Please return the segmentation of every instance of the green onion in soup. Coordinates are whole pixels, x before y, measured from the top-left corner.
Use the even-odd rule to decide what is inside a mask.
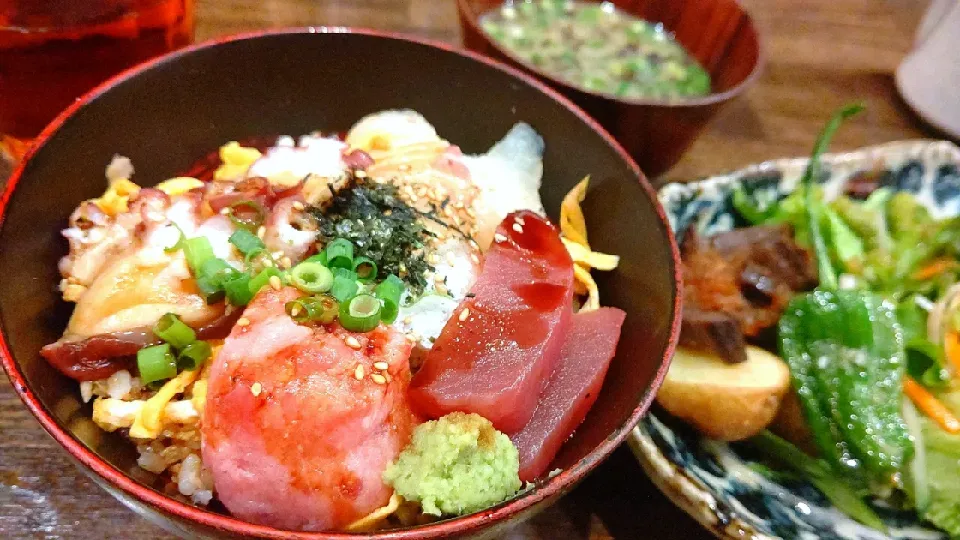
[[[610,2],[597,3],[567,0],[539,0],[510,1],[484,14],[480,19],[483,30],[508,50],[528,63],[577,87],[627,98],[649,98],[676,99],[708,95],[711,90],[710,75],[674,38],[661,24],[644,21],[618,9]]]

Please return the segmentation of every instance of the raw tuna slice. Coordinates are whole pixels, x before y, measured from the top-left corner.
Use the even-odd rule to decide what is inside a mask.
[[[428,417],[437,418],[453,411],[476,413],[489,419],[497,429],[506,432],[518,431],[531,419],[539,395],[558,361],[564,337],[569,328],[573,290],[573,264],[554,227],[546,220],[533,212],[521,211],[509,215],[500,223],[473,292],[475,296],[464,301],[449,320],[412,381],[409,395],[414,408]]]
[[[519,451],[521,481],[532,481],[544,473],[562,445],[580,424],[595,401],[616,348],[625,316],[624,311],[614,308],[601,308],[594,311],[579,313],[573,316],[570,330],[565,339],[559,363],[542,394],[532,419],[522,430],[510,436]]]
[[[204,463],[212,474],[218,497],[233,515],[249,522],[292,530],[316,531],[341,528],[387,503],[392,491],[382,480],[382,472],[408,442],[418,419],[406,404],[410,345],[400,332],[382,325],[366,334],[353,334],[336,324],[313,327],[297,325],[284,311],[284,303],[302,295],[293,287],[275,291],[267,287],[243,312],[248,324],[236,326],[211,365],[202,430]]]

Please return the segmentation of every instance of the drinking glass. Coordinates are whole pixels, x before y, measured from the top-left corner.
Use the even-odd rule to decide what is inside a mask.
[[[30,141],[61,111],[82,94],[124,69],[192,42],[194,29],[194,0],[0,0],[0,152],[9,161],[16,161],[26,149]]]

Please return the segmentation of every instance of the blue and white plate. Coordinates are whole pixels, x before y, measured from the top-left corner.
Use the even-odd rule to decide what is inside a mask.
[[[771,538],[861,540],[872,539],[938,539],[946,536],[919,521],[912,512],[901,512],[879,504],[872,505],[890,528],[887,535],[862,525],[840,513],[808,482],[793,479],[771,480],[756,471],[737,445],[711,441],[653,410],[633,431],[628,441],[641,464],[656,485],[680,507],[720,537],[767,539]],[[914,193],[938,217],[960,215],[960,148],[948,142],[906,141],[881,145],[852,152],[824,156],[821,181],[827,198],[840,194],[851,180],[862,174],[877,174],[880,186]],[[668,184],[659,190],[659,198],[679,238],[691,227],[705,235],[726,231],[737,225],[731,200],[734,187],[741,186],[757,198],[782,198],[796,189],[808,159],[802,158],[770,161],[727,174],[685,184]]]

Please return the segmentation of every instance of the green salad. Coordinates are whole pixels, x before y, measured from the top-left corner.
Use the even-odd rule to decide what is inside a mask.
[[[840,110],[822,131],[797,190],[784,197],[767,197],[738,187],[732,198],[737,217],[746,225],[719,239],[700,239],[699,250],[684,247],[687,309],[681,347],[722,349],[705,338],[729,318],[742,333],[741,340],[777,352],[790,370],[785,392],[797,402],[803,430],[777,431],[778,422],[766,421],[767,427],[746,440],[774,470],[789,470],[813,483],[836,507],[862,523],[881,530],[885,527],[868,502],[881,500],[884,505],[916,512],[919,517],[955,537],[960,537],[960,378],[960,218],[935,219],[913,194],[877,187],[866,197],[843,194],[825,197],[819,158],[842,121],[863,109],[857,104]],[[751,273],[766,276],[766,283],[777,280],[776,265],[784,266],[785,257],[765,264],[753,230],[789,230],[781,244],[795,242],[808,258],[816,279],[814,288],[801,286],[757,300],[755,289],[745,290],[744,277]],[[728,255],[733,233],[747,244],[747,262],[737,268],[740,287],[735,303],[725,291],[721,267],[711,275],[698,275],[697,260],[709,248]],[[670,412],[697,425],[677,407],[664,406]],[[755,321],[774,312],[767,329]]]

